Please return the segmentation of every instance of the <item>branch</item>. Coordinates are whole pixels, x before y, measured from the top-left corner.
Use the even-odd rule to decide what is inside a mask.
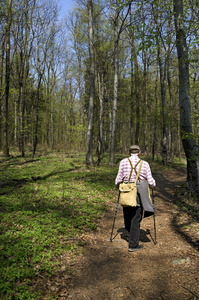
[[[118,40],[120,36],[120,34],[121,34],[123,30],[123,26],[131,9],[131,5],[133,1],[134,0],[131,0],[129,4],[127,12],[124,19],[123,18],[122,23],[119,30],[118,35]]]

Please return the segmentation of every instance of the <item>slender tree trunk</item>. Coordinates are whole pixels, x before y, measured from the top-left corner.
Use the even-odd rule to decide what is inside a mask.
[[[101,154],[103,151],[103,112],[104,108],[103,107],[104,89],[104,84],[103,80],[100,80],[100,75],[98,71],[98,81],[99,99],[99,103],[100,107],[99,112],[99,130],[98,147],[98,165],[100,164],[101,158]],[[103,76],[102,77],[103,79]]]
[[[131,49],[131,107],[130,124],[130,141],[132,146],[133,144],[133,140],[134,142],[133,135],[134,120],[133,116],[134,110],[134,76],[133,72],[134,68],[133,63],[133,58],[132,47]]]
[[[37,88],[37,92],[36,105],[35,111],[36,115],[35,130],[34,137],[33,150],[32,154],[32,158],[33,160],[36,152],[36,150],[38,139],[38,132],[39,116],[39,98],[40,88],[42,77],[43,74],[40,74],[39,76]]]
[[[94,106],[94,102],[95,82],[95,75],[94,54],[94,40],[93,19],[93,0],[88,0],[88,15],[89,35],[89,45],[90,65],[90,77],[89,98],[89,113],[88,117],[87,138],[87,149],[86,160],[86,164],[89,165],[93,163],[92,148],[93,130],[93,126]]]
[[[135,144],[139,144],[140,130],[140,99],[139,86],[140,82],[139,75],[139,67],[138,62],[136,54],[134,58],[135,66],[135,85],[136,103],[136,125],[135,140]]]
[[[148,67],[147,58],[147,51],[145,47],[143,47],[142,52],[143,75],[142,83],[141,85],[143,93],[142,110],[142,120],[143,140],[143,152],[148,155],[148,95],[147,91],[148,77],[147,71]],[[145,16],[144,7],[142,7],[141,18],[142,16],[143,23],[142,28],[143,26],[142,33],[142,43],[144,46],[145,42],[145,37],[146,29]],[[143,6],[143,2],[141,0],[141,2]]]
[[[174,148],[173,142],[174,138],[173,139],[174,135],[174,130],[172,124],[169,124],[169,129],[168,127],[169,133],[169,159],[172,163],[173,162],[174,156],[174,152],[173,148]],[[169,98],[169,108],[172,113],[172,99],[171,84],[170,67],[169,57],[168,56],[167,71],[167,80],[168,84]]]
[[[189,189],[199,193],[199,148],[196,144],[195,140],[193,139],[191,119],[190,89],[189,78],[189,69],[188,50],[186,42],[185,26],[183,20],[183,0],[174,0],[174,13],[175,19],[176,39],[177,51],[178,55],[179,75],[179,95],[180,117],[180,126],[182,142],[184,150],[186,155],[187,161],[187,180]]]
[[[50,95],[51,106],[50,121],[50,128],[51,128],[50,132],[51,146],[51,150],[54,150],[54,124],[53,111],[54,111],[53,109],[54,103],[52,95]]]
[[[81,124],[83,127],[84,121],[84,104],[83,100],[82,83],[81,76],[82,72],[82,68],[81,55],[79,49],[77,54],[78,60],[78,87],[79,93],[80,109],[80,114]],[[84,137],[84,131],[82,130],[80,139],[79,150],[79,156],[82,149],[82,145]]]
[[[110,163],[112,166],[115,162],[115,147],[116,127],[117,106],[118,90],[118,81],[119,59],[118,61],[119,53],[119,47],[118,49],[121,32],[124,28],[124,24],[129,13],[130,13],[131,7],[131,0],[127,5],[128,9],[124,17],[122,17],[122,21],[120,25],[119,27],[119,25],[120,13],[122,8],[119,6],[121,5],[120,1],[116,0],[115,4],[114,5],[116,4],[117,8],[116,9],[114,8],[113,25],[114,23],[114,83],[113,100],[112,121],[110,148]]]
[[[144,140],[144,147],[143,152],[147,154],[148,155],[148,119],[148,114],[147,116],[148,110],[148,103],[147,86],[148,77],[147,74],[147,60],[146,53],[143,53],[143,58],[144,70],[143,85],[143,109],[142,107],[143,113],[142,112],[143,118],[143,124]]]
[[[117,107],[118,89],[118,42],[119,44],[118,35],[118,19],[116,18],[114,22],[114,84],[113,103],[112,119],[111,134],[110,153],[110,164],[113,165],[114,165],[115,161],[115,143],[116,127],[116,123]]]
[[[9,157],[9,153],[8,136],[8,121],[9,123],[8,116],[9,118],[8,111],[9,92],[10,84],[10,38],[10,32],[12,17],[12,0],[9,0],[8,9],[8,11],[6,23],[6,33],[5,38],[6,36],[6,65],[5,84],[5,93],[4,112],[4,118],[3,123],[4,121],[3,140],[3,156],[8,157]]]
[[[168,39],[166,47],[166,75],[168,87],[169,100],[168,103],[169,107],[169,111],[171,112],[173,111],[172,98],[172,87],[170,69],[170,62],[171,44],[171,24],[171,20],[170,18],[167,27],[167,39]],[[173,162],[174,158],[174,142],[175,128],[173,128],[172,123],[174,122],[169,122],[168,129],[168,145],[169,161],[172,162]]]
[[[166,114],[166,81],[165,83],[166,77],[166,71],[165,62],[163,66],[162,60],[160,54],[160,50],[158,46],[158,57],[159,65],[160,79],[161,91],[162,109],[163,126],[162,128],[163,132],[162,145],[162,161],[165,166],[167,163],[167,143],[168,145],[167,137],[167,133]]]
[[[155,157],[155,150],[156,152],[157,158],[158,160],[159,152],[159,146],[158,139],[159,141],[158,136],[159,136],[158,127],[158,122],[157,118],[159,117],[157,117],[158,111],[158,90],[157,92],[158,88],[158,63],[156,66],[156,73],[155,90],[155,115],[154,132],[154,145],[153,148],[154,146],[153,154],[154,152],[153,159],[154,161]]]
[[[130,141],[132,146],[134,141],[133,134],[134,120],[133,116],[134,110],[134,57],[135,53],[134,44],[134,29],[130,30],[130,35],[131,53],[131,107],[130,124]],[[130,20],[132,20],[132,15],[130,11]]]
[[[25,155],[25,151],[24,138],[24,117],[25,105],[25,101],[24,96],[22,83],[19,88],[20,90],[19,89],[20,105],[20,148],[22,157],[26,156]]]
[[[195,117],[193,118],[195,118],[196,134],[198,137],[197,142],[199,146],[199,110],[197,98],[197,88],[196,83],[197,73],[195,70],[194,75],[194,82],[193,86],[194,90],[194,113]]]
[[[5,32],[4,32],[1,45],[1,49],[0,66],[0,151],[2,148],[2,120],[3,114],[2,105],[5,92],[3,88],[3,83],[4,67],[4,62],[5,46]]]

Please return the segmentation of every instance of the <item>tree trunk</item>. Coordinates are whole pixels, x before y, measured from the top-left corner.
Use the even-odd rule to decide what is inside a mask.
[[[9,153],[8,136],[8,121],[9,123],[8,116],[8,104],[9,98],[10,78],[10,30],[12,18],[12,0],[9,0],[8,9],[8,11],[6,23],[6,36],[5,34],[6,40],[6,65],[5,84],[5,98],[3,114],[4,118],[3,123],[4,121],[3,140],[3,156],[5,157],[9,157]]]
[[[175,19],[176,39],[177,51],[178,55],[179,75],[179,95],[180,117],[180,128],[183,147],[186,155],[187,163],[187,180],[189,189],[199,193],[199,147],[197,146],[192,134],[191,113],[190,94],[189,73],[189,69],[188,50],[186,40],[185,27],[183,21],[183,0],[174,0],[174,13]]]
[[[3,82],[4,66],[4,62],[5,46],[5,34],[3,34],[3,36],[1,45],[1,49],[0,66],[0,151],[2,148],[2,123],[3,111],[2,106],[3,100],[2,102],[4,95]]]
[[[117,8],[115,9],[114,7],[115,12],[114,11],[115,15],[113,16],[114,30],[114,83],[113,100],[112,121],[111,131],[110,150],[110,163],[112,166],[115,162],[115,147],[116,127],[117,106],[118,90],[118,80],[119,60],[118,61],[119,54],[119,49],[118,49],[120,37],[121,33],[124,28],[124,25],[127,17],[130,12],[131,8],[131,2],[130,0],[127,6],[127,11],[123,17],[122,16],[122,21],[119,26],[120,13],[122,9],[122,6],[120,7],[121,4],[120,1],[116,0],[115,5],[114,3],[113,8],[116,4]]]
[[[103,80],[104,79],[100,80],[100,75],[98,71],[98,81],[99,99],[99,103],[100,107],[99,112],[99,130],[98,147],[98,151],[97,149],[98,155],[98,165],[100,164],[101,158],[101,154],[103,151],[103,113],[104,109],[103,107],[104,89],[104,84]],[[103,79],[103,74],[102,77]]]
[[[197,75],[197,71],[195,71],[194,74],[194,80],[193,84],[194,92],[194,116],[195,114],[194,120],[195,118],[196,134],[198,138],[197,141],[198,145],[199,143],[199,110],[197,98],[197,90],[196,81]]]
[[[50,136],[51,150],[54,150],[54,117],[53,110],[54,112],[53,108],[54,104],[53,97],[52,98],[50,94],[51,107],[50,120],[50,130],[51,128],[50,132]]]
[[[161,91],[162,109],[162,116],[163,122],[162,131],[163,135],[162,142],[162,161],[165,166],[167,163],[167,132],[166,115],[166,96],[165,92],[166,88],[166,81],[165,83],[166,77],[166,65],[165,67],[166,62],[165,61],[163,66],[162,60],[160,54],[160,50],[158,46],[158,59],[159,65],[160,79]]]
[[[110,151],[110,163],[112,166],[115,162],[115,143],[116,125],[117,106],[118,90],[118,42],[119,44],[118,35],[118,19],[115,19],[114,24],[114,87],[113,102],[112,121],[111,132]]]
[[[95,82],[95,75],[94,54],[94,44],[93,46],[94,40],[93,19],[93,0],[88,0],[88,15],[89,35],[89,45],[90,65],[90,76],[89,97],[89,113],[88,117],[87,138],[87,149],[86,160],[86,164],[89,165],[93,163],[92,149],[93,129],[93,124],[94,106],[94,102]]]
[[[159,137],[158,130],[158,63],[156,66],[156,72],[155,89],[155,114],[154,131],[154,139],[153,160],[155,159],[155,152],[156,150],[157,159],[158,161],[159,151],[159,146],[158,139],[159,141],[158,135]]]
[[[20,106],[20,148],[22,157],[26,156],[25,155],[25,151],[24,138],[24,119],[25,103],[23,90],[23,86],[21,85],[20,84],[19,90]]]
[[[131,106],[130,123],[130,141],[132,146],[133,144],[134,139],[133,136],[133,132],[134,120],[133,116],[134,110],[134,57],[135,53],[134,44],[134,29],[130,29],[130,33],[131,53],[131,96]],[[130,20],[132,20],[132,15],[130,11]]]
[[[35,110],[36,118],[35,129],[34,138],[33,149],[32,158],[33,160],[36,152],[36,150],[38,139],[38,132],[39,116],[39,99],[40,87],[43,74],[39,74],[39,76],[37,90],[36,106]]]
[[[135,85],[136,103],[136,125],[135,140],[135,144],[139,144],[140,132],[140,99],[139,86],[140,82],[139,73],[139,66],[137,56],[136,54],[134,58],[135,64]]]
[[[147,156],[148,154],[148,114],[147,116],[148,108],[148,102],[147,85],[148,78],[147,71],[147,53],[143,51],[144,52],[142,56],[144,57],[142,59],[144,67],[143,86],[143,97],[142,114],[143,124],[142,124],[144,135],[144,144],[143,151]]]

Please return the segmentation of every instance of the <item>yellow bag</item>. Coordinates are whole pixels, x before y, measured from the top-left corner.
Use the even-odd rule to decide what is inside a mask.
[[[129,178],[128,183],[120,183],[119,187],[120,195],[120,202],[121,206],[125,207],[130,206],[135,207],[137,204],[137,189],[136,185],[139,175],[142,165],[143,161],[140,160],[136,165],[135,168],[132,166],[130,159],[129,160],[129,161],[131,165],[131,172]],[[133,169],[136,171],[135,169],[137,165],[138,165],[140,161],[142,161],[141,162],[138,173],[137,173],[135,182],[133,183],[131,183],[129,182],[132,174]]]

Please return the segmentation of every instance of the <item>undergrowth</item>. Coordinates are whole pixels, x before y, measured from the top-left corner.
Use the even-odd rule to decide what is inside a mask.
[[[175,193],[175,197],[174,202],[175,204],[181,212],[187,213],[189,215],[194,219],[198,219],[199,213],[199,195],[192,193],[188,190],[187,185],[186,183],[182,183],[176,190]]]
[[[99,220],[112,201],[116,201],[113,196],[115,186],[114,182],[118,169],[119,162],[124,156],[116,155],[116,166],[110,166],[108,156],[104,156],[100,166],[85,167],[85,154],[81,155],[58,153],[52,153],[36,157],[33,161],[31,158],[13,157],[1,160],[0,221],[0,299],[13,300],[31,300],[42,299],[42,290],[36,291],[32,289],[32,280],[42,273],[48,277],[52,277],[56,269],[60,267],[59,257],[68,251],[77,255],[82,251],[77,238],[84,232],[95,231]],[[158,162],[151,162],[153,171],[168,170],[168,167],[164,167]]]
[[[106,164],[97,168],[93,167],[87,168],[84,163],[84,156],[76,158],[67,157],[67,155],[52,153],[46,156],[38,157],[34,160],[18,157],[12,157],[2,160],[1,165],[1,182],[0,217],[1,221],[0,226],[0,266],[1,270],[0,281],[0,299],[40,299],[40,291],[36,294],[31,291],[31,279],[39,274],[44,273],[48,276],[52,276],[57,265],[56,258],[60,256],[63,252],[72,251],[78,254],[79,248],[74,238],[79,235],[84,231],[97,229],[97,222],[101,217],[103,212],[107,210],[107,205],[111,199],[111,193],[109,192],[114,186],[114,179],[116,175],[117,169]]]

